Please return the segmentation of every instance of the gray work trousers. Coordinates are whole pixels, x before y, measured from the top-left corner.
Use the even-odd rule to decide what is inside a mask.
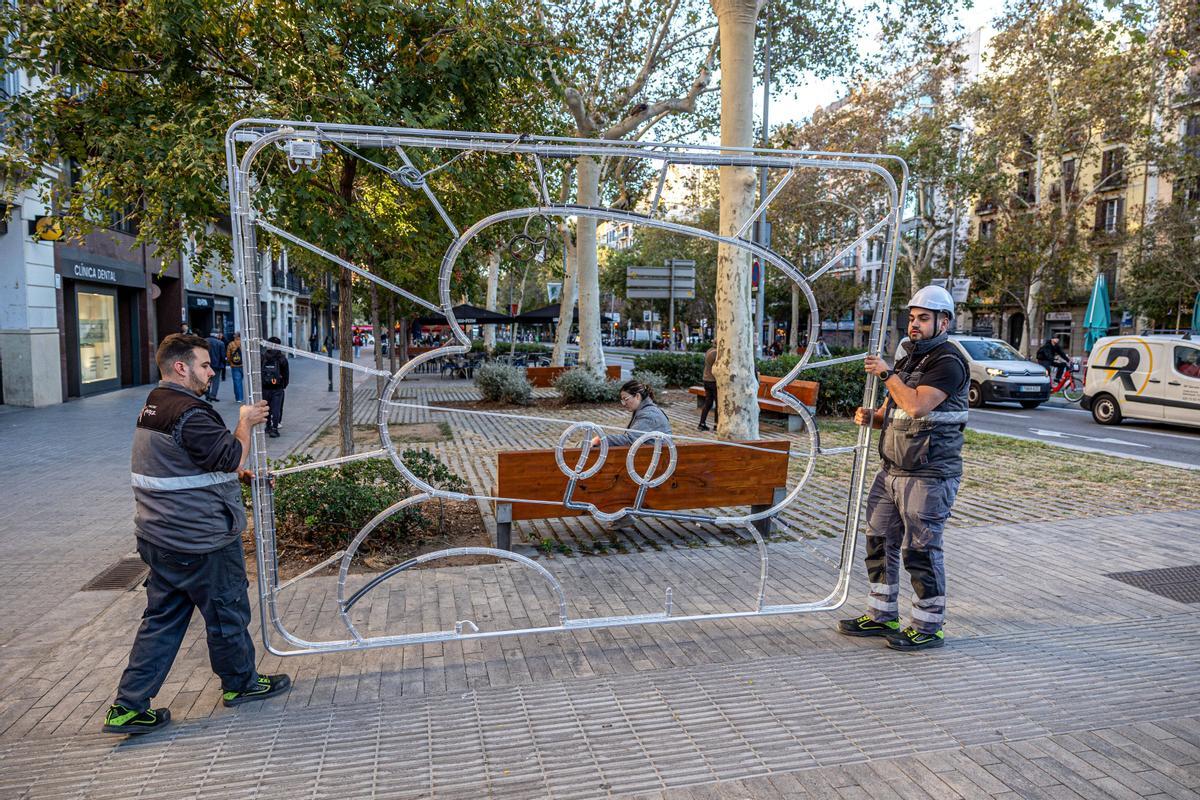
[[[935,478],[890,475],[881,469],[871,486],[867,504],[866,564],[869,583],[868,614],[877,622],[898,620],[899,568],[902,562],[910,578],[914,593],[912,600],[912,628],[930,635],[941,630],[944,621],[946,584],[943,557],[943,533],[961,481],[961,477]]]
[[[139,539],[138,552],[151,571],[147,583],[147,605],[117,692],[116,703],[131,709],[146,710],[164,683],[185,636],[194,608],[198,608],[204,618],[211,668],[220,677],[223,691],[244,691],[254,687],[258,674],[255,667],[255,648],[248,630],[251,614],[241,537],[221,549],[205,554],[182,553],[161,548]]]

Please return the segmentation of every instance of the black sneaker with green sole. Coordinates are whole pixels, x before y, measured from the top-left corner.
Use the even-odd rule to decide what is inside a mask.
[[[892,649],[904,652],[914,652],[920,650],[939,648],[945,645],[944,633],[940,630],[933,634],[922,633],[911,627],[906,627],[905,629],[889,637],[887,646]]]
[[[859,637],[890,636],[899,632],[899,621],[894,621],[877,622],[868,615],[863,615],[854,619],[839,620],[838,631],[843,635]]]
[[[228,707],[236,706],[244,703],[261,700],[281,693],[290,688],[291,680],[289,676],[285,674],[278,675],[259,675],[254,688],[244,691],[224,691],[223,696],[223,704]]]
[[[170,723],[170,713],[168,709],[150,709],[143,711],[139,711],[125,707],[121,705],[114,704],[107,710],[103,732],[131,735],[140,735],[162,728]]]

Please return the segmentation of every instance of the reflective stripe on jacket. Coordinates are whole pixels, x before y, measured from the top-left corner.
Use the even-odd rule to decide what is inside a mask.
[[[131,461],[131,482],[136,505],[134,524],[136,536],[162,548],[178,552],[212,553],[239,537],[247,524],[236,472],[208,472],[195,463],[181,443],[181,427],[188,417],[197,414],[211,414],[224,428],[224,423],[210,405],[186,390],[162,384],[151,392],[139,417],[134,434]]]
[[[955,477],[962,475],[962,459],[963,433],[967,420],[968,409],[969,367],[954,345],[947,341],[922,354],[910,354],[897,364],[895,372],[908,387],[915,388],[926,370],[942,359],[951,358],[959,360],[963,366],[964,378],[961,386],[928,414],[920,418],[915,418],[889,401],[878,448],[884,468],[889,474],[941,478]]]

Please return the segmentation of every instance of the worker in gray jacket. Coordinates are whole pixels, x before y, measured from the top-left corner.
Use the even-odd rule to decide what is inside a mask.
[[[232,706],[276,695],[290,686],[288,675],[261,675],[256,671],[255,650],[248,628],[252,616],[241,537],[246,523],[238,477],[250,451],[252,428],[266,420],[268,409],[265,401],[239,407],[239,426],[232,434],[210,404],[202,399],[215,373],[207,339],[175,333],[164,338],[155,355],[163,380],[150,393],[137,421],[132,448],[131,477],[136,510],[134,522],[138,553],[150,569],[146,590],[146,608],[115,698],[106,715],[103,731],[121,734],[142,734],[162,727],[171,720],[167,708],[150,708],[150,701],[162,687],[183,640],[195,607],[204,618],[210,664],[221,680],[224,705]]]
[[[631,445],[645,432],[656,432],[671,433],[671,425],[665,414],[655,403],[652,389],[647,385],[635,380],[631,380],[622,385],[619,391],[619,401],[623,407],[630,411],[632,415],[625,433],[607,435],[605,439],[610,447]],[[593,444],[599,444],[599,437],[594,437]]]
[[[864,369],[877,376],[889,397],[873,414],[865,408],[856,409],[855,422],[882,430],[879,446],[882,466],[870,490],[867,503],[866,565],[869,583],[868,612],[859,617],[840,621],[838,630],[848,636],[886,636],[890,649],[914,651],[943,646],[946,585],[943,557],[943,532],[961,481],[963,435],[968,413],[969,366],[947,335],[955,311],[952,297],[943,287],[927,286],[918,291],[909,302],[907,352],[893,370],[881,357],[867,356]],[[899,568],[902,561],[914,589],[910,626],[901,629],[898,619]]]

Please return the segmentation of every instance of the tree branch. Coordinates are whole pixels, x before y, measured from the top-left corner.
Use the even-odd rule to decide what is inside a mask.
[[[712,78],[719,41],[719,35],[714,38],[707,55],[695,79],[686,95],[659,101],[654,104],[639,106],[637,111],[604,131],[604,138],[619,139],[638,127],[647,119],[673,113],[689,113],[694,111],[697,99],[708,86]]]

